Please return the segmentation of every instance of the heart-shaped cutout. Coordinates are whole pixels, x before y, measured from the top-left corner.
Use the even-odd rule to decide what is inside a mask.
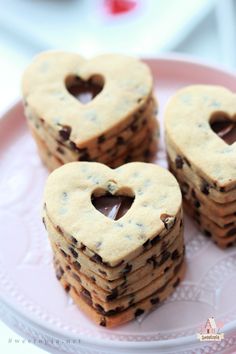
[[[89,145],[96,147],[97,139],[105,134],[106,138],[114,135],[132,123],[138,112],[142,112],[148,105],[155,106],[150,100],[152,96],[153,82],[150,70],[146,64],[133,58],[120,55],[103,55],[87,60],[77,54],[57,52],[46,52],[37,56],[24,73],[23,82],[23,92],[26,115],[31,123],[43,119],[44,124],[53,136],[60,138],[61,127],[68,127],[70,133],[65,136],[81,149]],[[81,96],[82,92],[86,94]]]
[[[104,195],[100,196],[92,196],[92,203],[97,210],[107,217],[113,220],[118,220],[126,214],[127,212],[131,207],[134,201],[134,197],[119,195],[113,195],[108,192],[104,191]]]
[[[170,172],[154,164],[136,163],[129,163],[114,170],[104,165],[97,163],[80,162],[67,164],[53,172],[47,180],[44,197],[46,217],[51,220],[52,224],[57,226],[70,243],[72,238],[76,241],[76,245],[81,248],[85,246],[90,250],[95,253],[96,257],[112,267],[119,264],[132,255],[143,250],[144,244],[151,243],[153,238],[158,241],[175,225],[175,219],[180,217],[181,207],[181,193],[177,182]],[[115,197],[117,194],[134,198],[133,204],[122,218],[115,220],[110,219],[97,210],[92,203],[92,196],[98,197],[104,195],[104,191],[108,191]]]
[[[67,89],[71,95],[72,95],[82,103],[84,104],[88,103],[94,99],[102,90],[104,85],[104,78],[100,75],[94,75],[91,77],[86,81],[77,76],[70,76],[66,78],[66,82],[65,82]]]
[[[222,112],[215,112],[210,119],[210,125],[213,131],[229,145],[232,145],[236,140],[236,121],[233,121],[226,113]]]
[[[232,136],[235,128],[236,116],[236,95],[223,87],[202,85],[198,85],[185,88],[179,91],[170,100],[165,113],[165,123],[167,150],[171,161],[175,161],[177,169],[188,168],[190,172],[189,178],[199,187],[199,184],[203,194],[210,194],[214,201],[221,203],[233,201],[236,199],[236,145]],[[219,125],[219,120],[223,123]],[[220,118],[219,112],[222,112]],[[216,121],[218,125],[214,124]]]

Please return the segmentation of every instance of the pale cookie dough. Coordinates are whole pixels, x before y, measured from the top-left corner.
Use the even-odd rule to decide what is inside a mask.
[[[89,161],[98,161],[101,163],[106,163],[112,159],[116,159],[123,155],[127,156],[130,150],[134,150],[140,147],[141,143],[150,140],[155,131],[157,127],[157,122],[155,118],[150,118],[147,122],[145,127],[136,133],[134,137],[130,140],[125,141],[121,136],[117,141],[118,141],[112,149],[110,149],[106,152],[100,152],[100,155],[92,155],[87,153],[78,158],[74,153],[74,152],[69,149],[53,139],[50,135],[41,134],[39,129],[37,130],[29,124],[32,134],[36,140],[41,139],[54,156],[61,160],[63,163],[72,162],[81,159],[81,161],[85,160]]]
[[[121,131],[117,131],[115,135],[106,140],[103,136],[94,140],[92,146],[91,144],[85,148],[78,149],[75,144],[56,135],[52,133],[45,124],[44,120],[40,119],[37,121],[28,117],[28,123],[31,129],[37,132],[40,137],[46,142],[50,141],[57,145],[54,152],[58,146],[65,151],[66,156],[68,154],[69,160],[67,161],[87,160],[89,161],[105,152],[109,152],[115,148],[120,145],[124,145],[128,142],[147,126],[147,124],[153,117],[159,130],[158,122],[156,118],[156,104],[152,99],[152,101],[141,114],[135,114],[134,118],[131,124]]]
[[[181,172],[177,171],[172,168],[173,164],[170,162],[170,170],[177,176],[183,196],[188,201],[193,205],[196,210],[206,216],[219,226],[221,227],[225,227],[236,224],[236,216],[235,218],[236,206],[233,213],[232,211],[226,215],[222,216],[220,214],[223,208],[223,204],[216,203],[209,199],[196,189],[194,187],[191,183],[191,181],[186,178]],[[227,203],[224,208],[227,209]]]
[[[183,258],[184,251],[183,242],[183,238],[180,243],[178,243],[172,253],[169,248],[165,253],[166,260],[158,265],[158,262],[161,258],[161,256],[158,257],[159,259],[148,262],[147,265],[141,268],[142,271],[138,270],[139,274],[139,281],[136,280],[134,284],[128,284],[129,278],[123,278],[123,285],[112,289],[111,291],[105,290],[98,285],[99,280],[99,276],[91,272],[89,277],[83,273],[83,268],[88,273],[86,268],[82,266],[79,270],[75,265],[62,255],[59,249],[53,248],[54,254],[54,258],[63,269],[68,271],[75,280],[80,282],[82,286],[92,293],[100,300],[104,302],[109,302],[115,299],[119,299],[125,296],[130,295],[150,284],[156,279],[160,277],[171,269],[177,264],[179,260]],[[167,258],[168,254],[167,252],[170,252],[170,256]],[[144,276],[140,277],[143,272]]]
[[[111,134],[128,125],[128,121],[133,114],[140,109],[151,96],[153,87],[153,80],[149,69],[147,65],[133,58],[120,55],[103,55],[87,60],[76,54],[59,52],[46,52],[37,56],[25,72],[23,79],[22,86],[24,99],[27,107],[26,114],[34,116],[44,119],[45,124],[60,135],[60,130],[64,127],[70,127],[68,134],[68,138],[80,148],[86,147],[92,141],[102,135],[107,133]],[[103,77],[104,85],[102,91],[91,101],[87,104],[82,104],[71,95],[66,88],[65,81],[72,76],[80,78],[85,81],[95,75]]]
[[[149,296],[154,292],[160,290],[176,274],[176,270],[183,262],[183,258],[179,259],[173,267],[169,269],[159,277],[156,278],[150,283],[135,292],[128,295],[125,295],[119,298],[110,299],[109,301],[103,301],[100,299],[99,294],[94,294],[94,292],[89,292],[88,288],[84,287],[77,277],[68,270],[60,263],[61,272],[66,274],[66,277],[70,285],[72,285],[77,291],[79,293],[81,289],[81,285],[86,291],[86,295],[90,296],[91,302],[93,307],[100,310],[101,309],[103,313],[110,313],[110,311],[117,311],[119,308],[119,312],[124,310],[128,308],[131,304],[139,302]]]
[[[236,213],[236,200],[225,204],[215,202],[215,201],[210,199],[207,195],[203,193],[195,187],[192,182],[187,175],[185,175],[183,171],[179,169],[176,169],[174,163],[169,160],[171,159],[168,159],[168,163],[170,168],[170,170],[177,178],[179,182],[183,196],[187,198],[189,198],[189,194],[191,194],[193,189],[196,195],[197,199],[205,205],[206,205],[208,209],[212,210],[213,213],[221,218],[227,217],[235,213]]]
[[[227,248],[232,246],[235,245],[236,241],[236,227],[234,226],[227,230],[222,229],[220,228],[209,219],[207,217],[196,212],[189,202],[188,203],[185,199],[184,202],[184,206],[186,211],[195,221],[198,226],[205,236],[212,238],[212,239],[219,247],[223,248]]]
[[[141,163],[130,163],[113,170],[102,164],[85,162],[69,163],[54,171],[48,178],[45,189],[44,198],[47,214],[53,224],[58,226],[66,239],[71,243],[71,236],[76,240],[78,248],[84,245],[91,252],[91,256],[96,255],[103,263],[113,267],[124,261],[128,261],[140,253],[144,243],[161,234],[163,239],[174,225],[177,215],[181,210],[181,194],[178,184],[173,176],[166,170],[157,165]],[[121,194],[135,197],[132,206],[122,218],[116,221],[109,219],[95,209],[91,202],[92,195],[101,195],[107,192],[114,195]]]
[[[182,218],[176,222],[176,225],[165,237],[163,241],[159,235],[150,242],[148,241],[143,244],[142,252],[133,259],[122,262],[115,267],[110,267],[102,262],[98,255],[94,254],[91,254],[87,247],[83,245],[82,249],[78,249],[75,244],[67,243],[60,233],[52,224],[45,214],[44,216],[44,221],[52,247],[56,246],[65,257],[69,258],[71,262],[74,262],[77,267],[83,266],[83,268],[89,269],[94,273],[108,280],[113,280],[125,277],[136,270],[143,267],[149,262],[155,263],[158,266],[162,265],[166,259],[170,258],[171,254],[167,249],[171,246],[175,247],[179,242],[182,242],[183,234],[183,229]]]
[[[171,144],[176,152],[180,152],[180,156],[186,158],[194,172],[194,177],[201,178],[207,182],[208,186],[209,197],[218,202],[229,202],[236,199],[236,144],[229,145],[220,138],[217,134],[213,132],[209,124],[211,117],[216,116],[217,112],[224,112],[232,121],[236,122],[236,95],[225,88],[218,86],[197,85],[184,88],[177,92],[169,101],[165,114],[165,131],[167,138],[167,148],[169,155],[168,142]],[[231,198],[227,198],[230,190]],[[213,191],[218,194],[213,196]]]
[[[102,326],[107,327],[114,327],[120,325],[129,321],[155,308],[169,296],[171,295],[180,282],[184,278],[185,272],[185,264],[183,263],[180,269],[176,269],[176,275],[161,289],[155,292],[150,296],[143,300],[135,304],[133,304],[127,309],[119,313],[112,313],[108,316],[98,312],[98,309],[94,309],[91,305],[91,301],[85,294],[81,294],[83,291],[82,286],[79,294],[74,287],[70,285],[67,279],[65,274],[61,274],[60,281],[65,290],[68,292],[78,306],[83,311],[96,323]],[[58,265],[55,265],[56,270]]]
[[[198,189],[203,194],[204,194],[210,199],[217,203],[222,204],[222,206],[226,203],[234,202],[236,199],[236,188],[227,191],[222,187],[220,190],[216,189],[216,182],[210,182],[203,178],[199,175],[199,171],[195,169],[191,162],[185,157],[183,156],[182,152],[174,147],[174,145],[166,134],[166,140],[167,152],[169,159],[174,165],[173,169],[176,171],[182,170],[183,174],[185,175],[187,179],[191,180],[196,189]]]

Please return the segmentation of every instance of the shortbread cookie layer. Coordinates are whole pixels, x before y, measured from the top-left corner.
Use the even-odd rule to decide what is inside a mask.
[[[67,279],[65,274],[61,274],[60,281],[65,290],[68,292],[80,309],[86,313],[94,322],[102,326],[109,327],[113,327],[118,326],[131,320],[136,318],[141,315],[155,308],[169,296],[171,295],[180,282],[184,278],[185,272],[185,264],[183,263],[180,269],[176,269],[176,275],[161,289],[155,292],[150,296],[136,304],[132,304],[128,309],[119,313],[110,313],[109,315],[105,315],[102,311],[102,309],[94,309],[91,305],[91,301],[80,293],[83,291],[82,286],[79,294],[74,287],[70,285]]]
[[[50,242],[62,251],[65,256],[70,257],[71,261],[89,269],[98,275],[108,280],[115,280],[125,275],[126,276],[130,273],[144,266],[148,262],[155,259],[157,264],[161,265],[166,258],[166,254],[157,261],[158,256],[162,254],[169,246],[178,244],[178,240],[182,238],[182,219],[177,221],[175,227],[169,234],[165,236],[164,240],[161,240],[159,236],[152,240],[154,241],[143,245],[142,252],[132,259],[123,262],[114,267],[110,267],[103,263],[98,256],[90,253],[87,248],[82,247],[82,250],[77,248],[72,243],[67,243],[60,233],[56,230],[45,214],[44,220],[49,236]]]
[[[144,266],[135,271],[123,276],[115,281],[109,282],[85,266],[78,262],[73,262],[69,256],[66,256],[64,252],[53,244],[52,245],[55,257],[63,267],[69,269],[73,277],[80,279],[82,286],[83,286],[90,291],[94,291],[101,300],[106,301],[130,294],[138,290],[147,285],[155,279],[168,271],[174,264],[178,260],[183,257],[184,251],[184,247],[183,236],[174,244],[172,244],[158,256],[153,256],[149,258]],[[143,282],[139,282],[141,278]]]
[[[197,209],[199,213],[205,215],[220,227],[224,228],[228,226],[232,225],[236,223],[236,216],[235,218],[236,210],[236,203],[223,204],[217,203],[211,200],[206,196],[202,193],[196,189],[194,187],[191,183],[191,181],[186,178],[183,173],[178,170],[175,170],[172,163],[169,161],[170,170],[177,176],[183,196],[188,201]],[[225,210],[229,212],[226,214]],[[220,214],[225,214],[223,216]]]
[[[179,259],[174,266],[168,269],[165,273],[161,274],[161,276],[156,278],[152,280],[153,281],[135,292],[123,296],[119,298],[108,298],[109,300],[104,301],[100,299],[99,293],[95,294],[94,292],[90,292],[89,289],[83,286],[90,298],[92,302],[94,308],[102,308],[105,313],[109,313],[111,311],[117,311],[118,308],[124,310],[128,308],[132,303],[136,303],[151,295],[153,292],[157,291],[163,287],[176,273],[176,269],[183,263],[183,259]],[[82,285],[78,278],[75,277],[70,271],[65,268],[60,264],[61,269],[63,274],[65,273],[68,281],[79,293]]]
[[[175,225],[176,217],[181,211],[181,195],[179,187],[174,177],[166,170],[154,164],[134,163],[127,164],[113,170],[104,165],[96,163],[80,162],[66,164],[52,173],[47,180],[44,197],[46,212],[52,223],[58,226],[65,238],[70,244],[72,237],[75,239],[77,247],[82,249],[85,244],[87,253],[92,257],[96,255],[104,264],[114,267],[135,257],[142,252],[144,243],[151,240],[158,235],[162,239]],[[132,206],[120,220],[114,221],[106,217],[95,209],[91,202],[91,197],[102,195],[108,192],[113,195],[124,194],[135,198]],[[87,237],[89,231],[91,237]]]
[[[235,157],[236,151],[236,144],[228,144],[215,133],[211,128],[211,123],[222,120],[222,116],[226,116],[229,121],[235,122],[236,102],[235,95],[225,88],[218,86],[196,85],[184,88],[177,92],[170,100],[167,107],[165,115],[165,127],[167,139],[167,149],[172,161],[174,160],[171,154],[170,147],[182,157],[184,157],[189,163],[188,170],[195,171],[192,177],[193,183],[196,179],[200,178],[208,184],[207,188],[209,193],[209,197],[217,202],[227,203],[236,199],[236,161]],[[199,180],[194,183],[199,184]]]
[[[92,155],[87,153],[80,158],[84,160],[98,161],[102,163],[109,163],[109,161],[114,160],[124,155],[127,156],[130,151],[135,151],[138,155],[142,143],[147,144],[153,136],[157,131],[157,122],[155,118],[151,117],[147,122],[145,127],[141,131],[137,132],[133,138],[128,141],[118,140],[114,147],[106,152],[100,152],[100,155]],[[35,130],[34,128],[31,128],[31,132],[37,143],[39,138],[47,147],[47,148],[54,156],[62,161],[62,163],[72,162],[80,159],[75,156],[72,156],[71,151],[67,148],[61,145],[50,137],[43,137],[39,134],[39,130]]]
[[[226,232],[226,231],[217,228],[216,226],[211,220],[204,216],[196,212],[192,206],[185,199],[183,203],[187,213],[194,219],[197,225],[206,237],[212,238],[212,239],[218,246],[222,248],[226,248],[230,247],[234,245],[236,241],[236,228],[234,227]]]
[[[200,175],[198,170],[195,168],[187,157],[185,157],[178,147],[177,148],[166,132],[166,140],[167,152],[170,159],[175,165],[175,169],[182,170],[187,179],[191,181],[194,186],[197,190],[201,191],[201,193],[207,195],[209,199],[213,200],[217,203],[222,204],[233,202],[236,200],[236,188],[231,188],[233,189],[227,191],[226,188],[222,187],[218,188],[214,180],[211,181],[207,180]]]
[[[144,139],[151,139],[156,134],[154,129],[143,129],[157,112],[157,103],[153,96],[153,80],[149,69],[147,65],[135,59],[119,55],[100,56],[89,61],[75,54],[58,52],[49,52],[38,55],[25,72],[23,79],[23,90],[25,113],[31,129],[45,144],[52,155],[51,159],[47,158],[44,150],[40,155],[43,161],[51,170],[60,163],[67,163],[73,161],[97,161],[114,166],[119,164],[113,161],[123,154],[124,160],[129,156],[131,150],[135,150],[142,142],[141,133]],[[92,99],[88,102],[84,103],[72,92],[75,87],[80,90],[92,88]],[[159,129],[156,121],[156,129]]]
[[[115,149],[115,147],[122,145],[126,145],[129,141],[144,129],[151,118],[154,117],[157,125],[156,113],[156,103],[152,100],[147,106],[145,110],[140,114],[135,116],[135,118],[131,124],[127,127],[121,131],[117,131],[116,135],[113,136],[108,139],[105,138],[94,141],[92,146],[88,146],[84,148],[79,149],[74,145],[59,137],[51,134],[50,133],[42,120],[36,121],[36,122],[32,119],[28,119],[29,126],[40,136],[42,140],[46,141],[48,143],[50,140],[50,144],[51,151],[54,146],[54,152],[58,148],[65,150],[65,154],[71,161],[84,160],[87,158],[88,161],[93,159],[97,156],[102,155],[103,153],[111,151]]]

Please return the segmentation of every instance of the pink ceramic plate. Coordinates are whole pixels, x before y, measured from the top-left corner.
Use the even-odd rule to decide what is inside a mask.
[[[35,340],[38,344],[45,347],[52,352],[93,353],[156,353],[158,349],[162,352],[175,353],[214,353],[219,350],[231,350],[236,344],[236,309],[236,249],[220,250],[197,230],[190,220],[186,219],[185,237],[188,268],[186,279],[177,289],[173,296],[166,301],[160,308],[141,319],[115,329],[109,330],[97,327],[82,313],[77,308],[67,296],[56,279],[51,262],[52,256],[46,233],[42,225],[40,214],[42,193],[45,181],[48,174],[38,157],[35,144],[28,131],[20,102],[6,113],[0,123],[0,232],[1,236],[0,259],[0,288],[1,294],[0,313],[3,320],[20,333]],[[218,69],[186,60],[169,58],[148,60],[156,81],[156,90],[160,106],[160,120],[167,100],[178,88],[191,84],[221,84],[236,92],[236,76]],[[198,340],[196,334],[207,318],[213,316],[216,320],[224,323],[225,341],[203,343]],[[160,164],[166,166],[163,141],[158,159]]]

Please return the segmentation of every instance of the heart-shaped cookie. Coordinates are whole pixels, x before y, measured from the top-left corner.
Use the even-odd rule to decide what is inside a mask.
[[[149,126],[149,121],[155,116],[156,104],[152,94],[153,86],[153,80],[149,69],[147,65],[136,59],[120,55],[103,55],[87,60],[76,54],[59,52],[45,52],[36,57],[24,74],[22,87],[25,106],[25,113],[31,129],[35,135],[44,141],[51,154],[59,158],[63,157],[66,162],[77,161],[100,161],[100,155],[108,154],[108,165],[114,161],[113,153],[115,148],[121,144],[127,146],[142,129]],[[64,149],[69,149],[71,154],[62,157]],[[83,93],[87,101],[82,103],[80,97]],[[49,134],[55,143],[47,142]],[[143,152],[150,145],[146,143],[143,147]],[[156,136],[156,128],[151,133]]]
[[[133,318],[148,310],[168,296],[178,284],[183,275],[183,266],[184,250],[181,199],[181,194],[177,181],[168,171],[154,164],[136,163],[126,164],[114,170],[102,164],[85,162],[76,162],[67,164],[53,172],[48,178],[45,189],[43,218],[53,250],[57,277],[79,306],[83,309],[98,323],[102,325],[112,326],[120,324]],[[125,210],[121,211],[122,215],[109,215],[104,204],[107,200],[111,202],[110,208],[117,199],[120,206],[122,198],[112,198],[115,196],[126,196]],[[102,201],[99,208],[99,201],[102,196],[107,196]]]
[[[191,213],[202,227],[207,235],[211,235],[217,243],[223,246],[232,244],[232,238],[236,236],[236,209],[232,212],[232,206],[236,199],[236,141],[236,136],[233,135],[236,121],[236,95],[225,88],[217,86],[196,85],[182,89],[170,99],[165,114],[165,130],[168,156],[170,168],[178,179],[188,205],[187,209],[192,208]],[[224,213],[224,218],[219,219],[218,215],[222,213],[223,205],[227,210],[231,209],[230,214]]]
[[[85,245],[90,251],[99,255],[104,263],[115,266],[125,259],[130,259],[142,247],[144,243],[158,235],[169,232],[168,224],[179,215],[181,208],[181,194],[175,178],[166,170],[156,165],[141,163],[130,163],[113,170],[102,164],[85,162],[67,164],[50,175],[46,185],[44,198],[47,215],[53,224],[60,227],[66,239],[71,243],[71,236],[76,239],[78,247],[82,247],[81,244]],[[135,197],[131,207],[123,217],[116,221],[107,218],[94,207],[91,200],[92,196],[103,195],[107,192],[116,195],[123,195]]]

